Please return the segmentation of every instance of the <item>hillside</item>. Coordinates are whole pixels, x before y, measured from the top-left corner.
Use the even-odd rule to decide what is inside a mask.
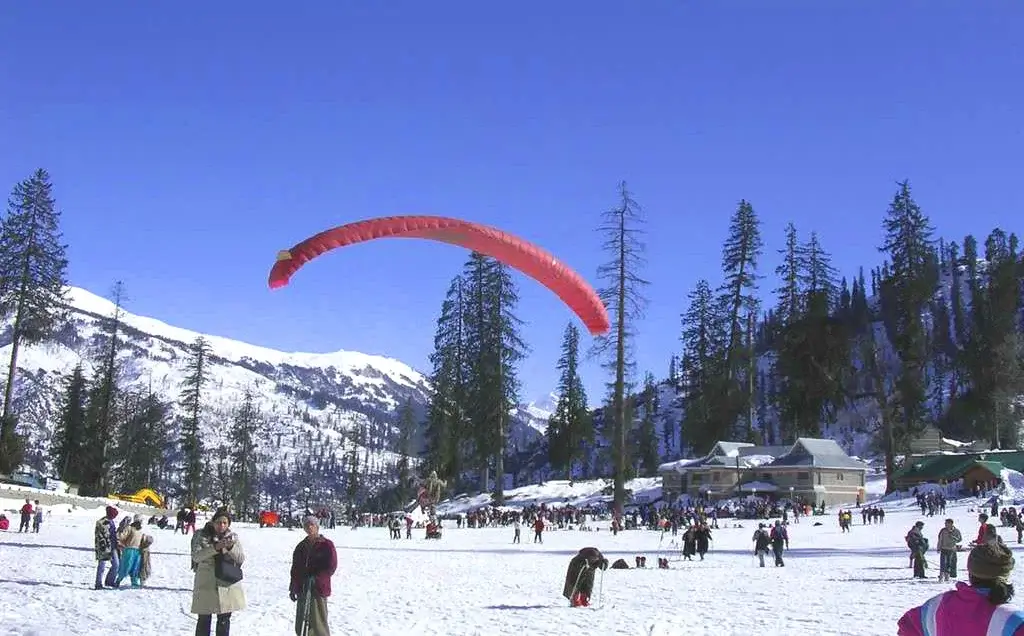
[[[211,377],[205,398],[211,415],[203,425],[208,449],[227,442],[217,421],[226,417],[249,389],[267,420],[265,434],[260,436],[260,450],[271,458],[268,470],[329,453],[357,450],[366,472],[386,479],[397,456],[391,451],[397,407],[411,398],[419,418],[428,398],[429,387],[424,374],[395,359],[352,351],[321,353],[283,352],[214,335],[206,335],[122,310],[118,359],[122,386],[153,390],[170,403],[177,402],[190,343],[202,334],[212,349]],[[48,454],[61,399],[61,388],[70,371],[81,362],[88,373],[96,365],[97,354],[109,341],[103,328],[115,311],[113,303],[82,288],[69,288],[71,320],[51,341],[21,349],[18,361],[19,373],[15,391],[16,407],[22,415],[19,430],[28,440],[28,465],[50,473]],[[537,420],[524,409],[510,432],[510,450],[531,444],[539,437]],[[9,322],[0,334],[0,359],[8,360],[11,352]],[[357,445],[355,431],[366,430],[367,444]]]

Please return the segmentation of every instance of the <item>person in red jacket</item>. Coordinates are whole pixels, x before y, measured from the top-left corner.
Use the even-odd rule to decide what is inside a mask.
[[[337,569],[337,554],[333,542],[320,534],[319,519],[311,515],[304,518],[303,527],[307,535],[296,547],[293,553],[289,591],[289,597],[293,602],[297,602],[296,611],[295,630],[297,636],[330,636],[328,620],[327,599],[331,594],[331,578]]]
[[[535,533],[533,541],[535,543],[543,543],[542,535],[545,525],[544,521],[542,516],[538,515],[533,525]]]
[[[20,518],[19,532],[29,532],[30,525],[33,512],[33,507],[29,499],[25,499],[25,504],[21,507],[20,512],[21,517]]]

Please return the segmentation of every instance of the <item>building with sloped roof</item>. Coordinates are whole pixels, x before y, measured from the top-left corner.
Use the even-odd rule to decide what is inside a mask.
[[[813,505],[852,504],[863,500],[867,465],[849,456],[833,439],[798,438],[791,446],[759,446],[747,443],[720,441],[704,457],[661,464],[659,468],[664,496],[670,501],[680,494],[713,499],[729,498],[749,494],[763,493],[782,498],[796,498]]]

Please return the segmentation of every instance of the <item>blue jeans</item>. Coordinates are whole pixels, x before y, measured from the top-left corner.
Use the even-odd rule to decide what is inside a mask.
[[[111,559],[98,561],[97,565],[95,581],[95,586],[99,588],[105,585],[113,588],[116,584],[116,578],[120,564],[119,557],[115,549],[111,556]],[[108,564],[110,565],[110,570],[104,579],[104,573]]]

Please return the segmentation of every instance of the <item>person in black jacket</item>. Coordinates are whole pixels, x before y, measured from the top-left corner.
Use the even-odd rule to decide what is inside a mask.
[[[609,567],[609,562],[597,548],[589,547],[580,550],[571,560],[569,564],[563,589],[563,596],[569,600],[572,607],[589,606],[589,601],[593,588],[595,573],[596,569],[605,570]]]
[[[303,527],[307,535],[294,549],[290,576],[289,597],[293,602],[297,602],[296,611],[295,629],[297,636],[301,636],[305,633],[311,636],[330,636],[326,599],[331,595],[331,578],[337,569],[337,554],[333,542],[320,534],[318,517],[311,515],[304,518]],[[302,632],[307,625],[308,631]]]
[[[924,522],[918,521],[906,536],[906,543],[911,552],[911,561],[914,572],[914,578],[926,578],[925,571],[926,565],[925,556],[929,547],[929,542],[923,535]]]

